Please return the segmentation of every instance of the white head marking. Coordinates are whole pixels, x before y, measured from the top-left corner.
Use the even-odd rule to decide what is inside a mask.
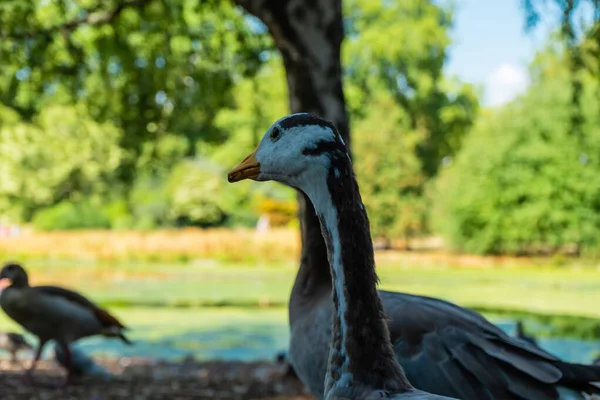
[[[275,122],[267,131],[261,140],[256,153],[256,158],[261,166],[261,172],[257,180],[275,180],[304,190],[301,181],[310,181],[306,179],[302,179],[302,175],[311,175],[317,170],[321,172],[332,164],[329,158],[326,154],[317,155],[305,154],[306,150],[315,149],[321,142],[334,142],[340,138],[329,126],[317,124],[318,120],[304,123],[300,122],[296,125],[289,123],[292,117],[301,118],[310,114],[300,113],[285,117]]]

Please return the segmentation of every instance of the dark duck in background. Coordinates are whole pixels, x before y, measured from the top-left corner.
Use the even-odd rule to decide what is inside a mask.
[[[32,365],[27,371],[25,377],[28,381],[32,380],[32,374],[41,355],[43,348],[48,341],[53,340],[61,347],[68,375],[64,384],[70,383],[75,377],[70,349],[70,343],[82,338],[97,335],[119,338],[127,344],[131,344],[123,332],[125,328],[116,318],[80,294],[63,288],[52,286],[30,286],[28,275],[22,266],[16,263],[7,263],[0,272],[0,286],[4,287],[0,296],[0,306],[8,316],[38,338],[39,342]]]

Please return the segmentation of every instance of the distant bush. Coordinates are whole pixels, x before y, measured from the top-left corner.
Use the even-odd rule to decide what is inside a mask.
[[[593,95],[595,88],[589,80],[584,100],[585,110],[584,136],[580,138],[570,132],[570,87],[566,75],[555,63],[548,73],[553,75],[535,83],[524,97],[482,119],[466,139],[462,151],[451,166],[443,171],[437,182],[434,193],[434,222],[452,248],[467,252],[496,254],[501,253],[517,254],[550,253],[562,251],[593,253],[600,243],[600,129],[597,120],[598,101]]]
[[[110,220],[101,208],[95,206],[88,203],[75,204],[67,202],[64,202],[52,207],[41,210],[35,214],[32,223],[36,229],[47,231],[58,230],[93,229],[106,229],[111,227]]]
[[[168,191],[165,187],[164,177],[143,176],[138,178],[129,196],[129,204],[132,219],[129,227],[137,229],[148,230],[163,226],[169,226],[170,222],[167,215],[170,209],[170,197]],[[122,221],[126,224],[126,219]]]
[[[261,214],[265,214],[269,216],[269,221],[271,225],[276,227],[287,226],[296,218],[298,209],[296,199],[287,199],[283,200],[270,198],[262,198],[258,204],[258,212]]]
[[[193,225],[203,227],[221,226],[227,217],[225,201],[222,197],[224,193],[223,188],[227,182],[225,178],[226,174],[221,167],[206,160],[200,159],[181,163],[173,172],[168,183],[168,190],[171,204],[168,217],[172,221],[178,225]]]

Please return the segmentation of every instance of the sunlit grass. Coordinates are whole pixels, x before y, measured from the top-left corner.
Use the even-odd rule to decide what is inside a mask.
[[[300,245],[299,231],[295,228],[277,228],[262,232],[247,228],[233,229],[203,229],[187,228],[152,231],[114,231],[102,230],[37,232],[26,229],[21,236],[10,238],[0,238],[0,259],[9,259],[51,261],[76,261],[80,263],[118,263],[120,269],[140,263],[172,263],[183,264],[191,261],[207,259],[236,264],[295,263],[299,259]],[[436,249],[428,252],[395,251],[378,253],[378,264],[383,265],[392,264],[396,265],[492,267],[503,266],[566,265],[581,264],[579,260],[567,259],[563,257],[545,258],[485,257],[453,254],[440,251],[441,241],[434,237],[410,241],[413,248]],[[406,244],[398,239],[395,244],[400,247]],[[138,269],[139,275],[144,272]]]
[[[275,229],[259,233],[250,229],[213,229],[205,230],[189,228],[146,232],[134,231],[120,231],[26,232],[22,236],[0,240],[0,257],[4,258],[122,262],[142,261],[147,262],[185,262],[200,258],[212,258],[234,262],[250,262],[259,260],[273,262],[296,259],[299,253],[300,245],[298,232],[293,229]]]

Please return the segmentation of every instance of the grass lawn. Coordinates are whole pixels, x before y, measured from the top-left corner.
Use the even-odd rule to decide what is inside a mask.
[[[207,261],[181,264],[98,264],[32,262],[27,264],[33,284],[59,284],[80,290],[99,302],[111,306],[200,306],[223,305],[243,307],[254,306],[284,306],[287,302],[296,271],[296,263],[261,264],[257,265],[241,264],[221,264]],[[379,261],[378,268],[382,289],[420,294],[442,298],[462,305],[476,308],[520,310],[546,314],[561,314],[592,317],[600,317],[600,271],[591,267],[508,267],[486,268],[410,267],[404,264],[397,266],[390,262],[386,263]]]

